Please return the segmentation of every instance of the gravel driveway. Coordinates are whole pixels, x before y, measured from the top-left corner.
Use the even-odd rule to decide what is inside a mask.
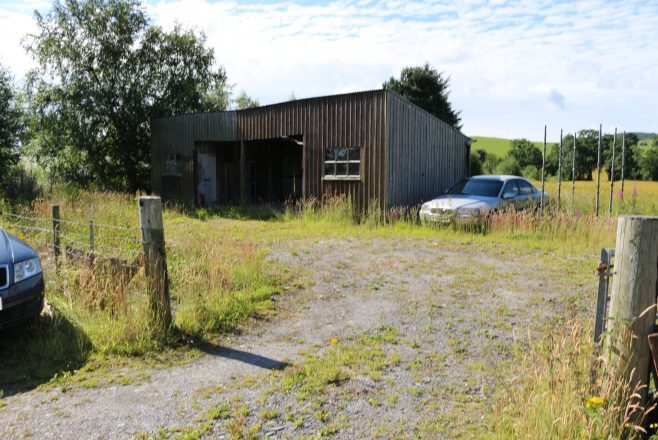
[[[0,438],[78,439],[99,438],[133,438],[182,436],[207,438],[272,436],[281,438],[332,435],[341,438],[412,436],[449,439],[458,435],[474,436],[481,429],[497,387],[503,386],[516,347],[522,347],[529,330],[551,318],[571,313],[564,294],[576,295],[583,291],[594,292],[594,281],[568,269],[576,262],[530,250],[522,255],[491,245],[484,252],[478,245],[398,238],[306,240],[276,244],[269,255],[299,273],[303,287],[277,297],[277,314],[265,321],[251,322],[241,335],[226,337],[219,346],[208,346],[201,357],[181,365],[144,371],[144,380],[122,385],[36,390],[4,398],[0,414]],[[373,349],[382,362],[376,365],[351,363],[345,377],[339,377],[304,396],[290,372],[305,365],[321,365],[339,347],[354,358],[360,351]],[[560,264],[545,263],[556,258]]]

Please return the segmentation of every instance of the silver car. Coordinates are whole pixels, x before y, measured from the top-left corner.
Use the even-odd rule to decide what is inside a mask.
[[[423,204],[419,212],[420,220],[424,222],[436,222],[466,224],[479,224],[488,217],[490,213],[496,210],[509,209],[521,210],[540,206],[541,191],[526,179],[516,176],[498,175],[487,175],[467,178],[458,183],[444,195],[439,196]],[[544,203],[548,203],[548,194],[544,191]]]

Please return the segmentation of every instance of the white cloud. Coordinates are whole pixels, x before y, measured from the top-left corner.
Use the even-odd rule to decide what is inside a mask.
[[[314,5],[287,0],[276,3],[240,2],[231,0],[151,0],[147,9],[154,22],[168,28],[178,22],[206,33],[220,63],[225,66],[231,82],[264,103],[286,100],[292,90],[300,97],[376,88],[406,65],[416,65],[428,62],[452,77],[451,98],[456,108],[461,109],[465,131],[470,134],[510,135],[537,138],[545,123],[572,130],[593,120],[610,121],[633,129],[658,131],[654,105],[658,100],[658,10],[653,3],[639,0],[616,2],[597,0],[552,3],[538,0],[512,1],[467,1],[335,0]],[[0,56],[19,74],[26,70],[27,60],[18,44],[19,39],[33,24],[27,8],[14,8],[0,4]],[[44,3],[33,3],[41,9]]]
[[[563,110],[565,107],[565,98],[559,91],[552,87],[546,84],[540,84],[530,89],[536,93],[543,98],[546,104],[547,108],[554,110]]]

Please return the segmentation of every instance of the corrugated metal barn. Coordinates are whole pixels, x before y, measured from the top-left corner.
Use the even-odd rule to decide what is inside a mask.
[[[440,194],[468,175],[470,158],[470,139],[457,130],[391,91],[372,91],[305,99],[244,110],[184,115],[152,120],[152,189],[165,199],[199,204],[272,202],[293,199],[349,194],[358,206],[365,208],[375,199],[381,207],[410,206]]]

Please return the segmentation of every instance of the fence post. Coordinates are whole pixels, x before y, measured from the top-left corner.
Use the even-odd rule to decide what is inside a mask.
[[[162,340],[167,336],[171,323],[171,313],[165,247],[163,218],[162,213],[162,205],[160,197],[150,196],[141,196],[138,203],[144,254],[144,263],[150,307],[151,319],[157,337]]]
[[[558,158],[558,179],[557,202],[557,210],[560,211],[561,205],[561,183],[562,179],[561,176],[562,164],[563,142],[563,131],[561,128],[560,133],[559,155]]]
[[[93,254],[95,249],[95,242],[94,225],[93,220],[89,220],[89,242],[90,254],[94,255]]]
[[[615,166],[615,152],[616,146],[617,128],[615,128],[612,146],[611,170],[610,183],[609,207],[609,215],[612,215],[612,211],[614,194],[614,188]]]
[[[541,180],[542,180],[541,184],[541,188],[540,203],[542,214],[544,210],[545,201],[544,199],[545,183],[545,173],[546,153],[547,131],[547,127],[545,124],[544,137],[543,148],[542,163]]]
[[[576,168],[576,156],[577,136],[577,132],[574,131],[573,140],[573,145],[572,168],[572,186],[571,191],[572,189],[571,199],[572,209],[574,208],[575,190]]]
[[[646,385],[642,388],[635,390],[639,393],[633,402],[643,406],[646,402],[647,390],[649,379],[651,356],[648,335],[655,331],[656,309],[656,297],[658,293],[658,217],[634,216],[621,216],[618,220],[615,254],[615,263],[610,302],[609,318],[611,322],[608,328],[612,330],[606,339],[606,352],[608,356],[611,376],[612,380],[620,380],[627,381],[632,378],[631,387]]]
[[[597,176],[596,199],[596,205],[595,212],[597,218],[599,216],[600,200],[600,188],[601,166],[601,151],[602,143],[601,145],[602,131],[602,124],[600,124],[598,138],[597,161]]]
[[[622,154],[621,175],[621,197],[623,200],[624,194],[625,172],[625,164],[626,146],[625,131],[623,132],[622,145]]]
[[[56,268],[59,268],[59,258],[61,254],[60,241],[60,232],[61,224],[60,209],[59,205],[52,205],[53,236],[54,244],[54,252]]]

